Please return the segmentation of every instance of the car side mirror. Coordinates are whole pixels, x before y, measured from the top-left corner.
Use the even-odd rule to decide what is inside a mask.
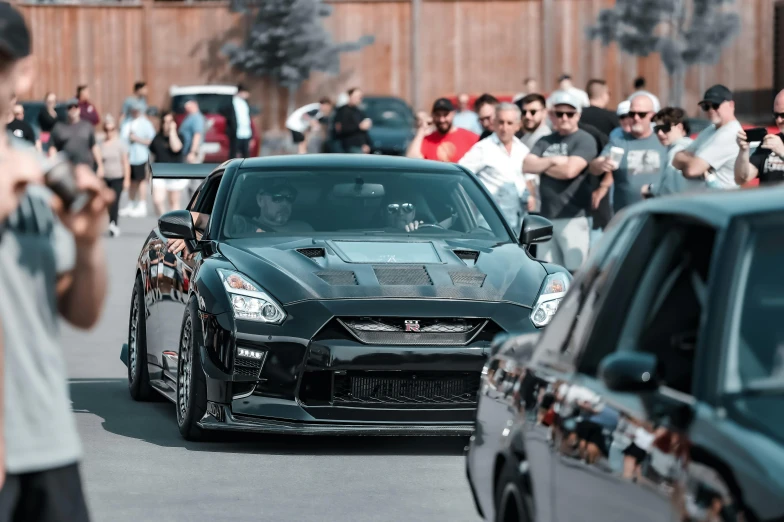
[[[521,244],[527,245],[549,241],[552,237],[553,231],[553,225],[551,221],[541,216],[528,214],[523,220],[519,239]]]
[[[604,357],[599,366],[598,374],[608,389],[620,392],[645,392],[654,391],[660,387],[658,358],[653,354],[642,352],[615,352]]]
[[[191,214],[188,210],[176,210],[165,213],[158,219],[158,226],[162,235],[168,239],[172,239],[195,240],[195,235],[194,226]]]

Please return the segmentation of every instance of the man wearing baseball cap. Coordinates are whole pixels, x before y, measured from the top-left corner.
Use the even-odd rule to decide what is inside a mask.
[[[591,194],[590,180],[587,174],[588,163],[598,154],[597,142],[591,134],[579,128],[583,101],[566,91],[556,91],[549,97],[550,117],[555,132],[540,139],[525,158],[523,164],[524,172],[540,175],[541,215],[553,222],[553,239],[538,246],[538,257],[546,261],[562,265],[572,272],[576,271],[587,257],[590,245],[590,216]]]
[[[455,108],[449,99],[440,98],[435,101],[432,109],[433,129],[424,124],[419,127],[415,136],[408,148],[407,153],[408,157],[455,163],[459,161],[479,139],[478,135],[470,131],[453,126],[453,121],[455,114]]]
[[[0,353],[3,401],[0,422],[0,520],[61,521],[89,521],[79,470],[82,450],[69,397],[66,368],[59,339],[60,316],[76,327],[90,328],[98,321],[105,299],[108,277],[102,236],[108,222],[107,207],[115,196],[90,169],[83,165],[76,167],[74,173],[79,190],[90,195],[87,203],[79,210],[64,209],[62,201],[43,186],[42,158],[34,147],[11,136],[5,128],[5,118],[0,118],[0,286]],[[26,92],[32,84],[30,36],[22,15],[8,3],[0,1],[0,113],[7,113],[12,94]]]
[[[735,116],[735,106],[732,92],[724,85],[718,84],[708,88],[699,105],[713,124],[701,131],[691,145],[674,156],[672,166],[681,171],[686,178],[691,179],[704,180],[707,188],[720,189],[731,189],[738,188],[734,174],[734,163],[739,151],[739,146],[735,138],[742,127]]]

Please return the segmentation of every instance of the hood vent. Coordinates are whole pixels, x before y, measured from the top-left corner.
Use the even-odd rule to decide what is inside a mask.
[[[433,283],[425,267],[421,266],[375,266],[374,271],[380,285],[399,286],[397,285],[418,286],[432,286]]]
[[[317,276],[329,284],[335,286],[349,286],[358,284],[356,278],[354,271],[337,270],[332,271],[325,271],[316,273]]]
[[[480,272],[470,271],[452,271],[454,272],[449,272],[452,282],[455,286],[482,287],[487,275]]]
[[[299,253],[309,258],[321,258],[325,257],[325,249],[321,247],[309,247],[307,248],[302,248],[296,249]]]
[[[464,261],[466,265],[470,266],[474,266],[478,259],[479,255],[479,251],[469,250],[457,250],[453,250],[454,254],[459,258]]]

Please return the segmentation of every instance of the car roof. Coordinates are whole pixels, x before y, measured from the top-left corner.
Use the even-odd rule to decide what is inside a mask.
[[[285,155],[242,159],[239,168],[277,168],[281,169],[318,168],[363,168],[368,170],[377,169],[392,169],[411,170],[423,172],[465,172],[457,164],[435,161],[409,158],[398,156],[391,156],[367,154],[305,154],[301,155]]]
[[[170,87],[169,92],[170,96],[192,95],[205,94],[214,94],[235,95],[238,90],[236,85],[204,85],[182,86],[175,86]]]
[[[628,208],[629,214],[646,213],[662,213],[689,216],[706,222],[720,228],[726,226],[733,218],[744,215],[764,214],[776,212],[784,212],[784,185],[773,187],[761,187],[733,190],[720,190],[698,193],[680,194],[659,198],[654,198]]]

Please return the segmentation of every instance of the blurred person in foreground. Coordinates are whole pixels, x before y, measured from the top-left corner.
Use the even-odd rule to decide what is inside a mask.
[[[734,166],[735,182],[740,185],[745,184],[758,177],[760,186],[767,186],[784,182],[784,89],[775,96],[773,107],[773,114],[779,134],[767,134],[752,155],[750,152],[750,146],[745,132],[742,128],[737,134],[737,141],[739,148],[739,152],[736,158]]]
[[[496,112],[496,108],[500,101],[492,95],[486,93],[479,96],[475,101],[474,108],[482,130],[479,139],[482,140],[492,135],[495,131],[494,119]]]
[[[589,253],[591,228],[590,218],[591,192],[587,164],[597,156],[598,148],[593,136],[578,127],[583,104],[582,100],[565,91],[555,91],[551,97],[550,117],[554,127],[554,133],[541,138],[525,158],[523,166],[524,172],[540,175],[541,215],[553,222],[553,236],[550,242],[538,244],[538,258],[561,265],[573,272],[581,266]]]
[[[475,173],[495,199],[513,230],[519,231],[526,206],[521,203],[528,201],[526,182],[522,172],[523,160],[530,150],[515,135],[521,124],[521,114],[518,107],[511,103],[501,103],[496,107],[495,131],[489,138],[479,141],[457,162]]]
[[[673,158],[672,165],[683,173],[686,178],[704,181],[707,188],[716,189],[735,189],[739,188],[735,180],[734,164],[740,149],[737,140],[737,136],[742,127],[735,116],[735,106],[732,92],[725,86],[718,84],[708,89],[699,104],[700,108],[706,113],[712,124],[699,133],[695,140],[684,150],[677,153]]]
[[[0,262],[0,321],[2,325],[3,394],[4,398],[0,450],[0,521],[80,522],[89,520],[79,472],[82,449],[69,396],[66,368],[59,339],[59,316],[78,328],[92,328],[99,319],[107,291],[107,265],[102,236],[107,222],[107,206],[113,199],[111,191],[84,164],[76,167],[77,185],[91,196],[81,211],[72,213],[64,209],[61,201],[43,186],[42,157],[34,148],[6,133],[4,120],[0,119]],[[1,2],[0,10],[0,112],[7,113],[12,92],[26,92],[33,80],[30,36],[22,15],[8,3]]]
[[[435,101],[431,113],[433,119],[434,129],[424,126],[419,127],[407,150],[407,157],[457,163],[478,140],[479,136],[469,131],[453,126],[453,121],[455,109],[451,101],[445,98],[440,98]]]
[[[667,148],[667,158],[662,170],[659,181],[642,186],[641,194],[645,198],[656,197],[702,189],[703,184],[700,180],[686,179],[681,172],[672,166],[672,160],[676,154],[690,145],[693,140],[689,137],[690,131],[687,114],[681,108],[667,107],[657,113],[654,117],[654,131],[661,144]]]

